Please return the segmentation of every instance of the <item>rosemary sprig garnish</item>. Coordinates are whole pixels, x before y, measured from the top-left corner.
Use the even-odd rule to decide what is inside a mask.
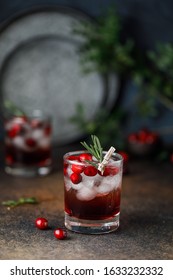
[[[25,204],[37,204],[38,202],[36,198],[35,197],[31,197],[25,198],[22,197],[17,200],[10,200],[4,201],[3,200],[2,205],[9,207],[14,207]]]
[[[103,158],[103,149],[101,145],[100,141],[97,136],[93,135],[91,135],[91,137],[93,144],[88,145],[86,142],[81,142],[81,144],[85,147],[88,152],[92,154],[92,156],[94,156],[98,162],[102,162]],[[94,163],[89,161],[87,161],[92,164]]]
[[[5,100],[4,103],[4,107],[8,113],[9,113],[13,115],[18,116],[20,117],[25,115],[24,111],[23,111],[11,101],[9,100]]]
[[[93,144],[88,145],[86,142],[81,142],[81,143],[91,155],[95,157],[98,162],[98,163],[93,162],[95,161],[91,161],[85,160],[89,163],[94,166],[103,174],[104,170],[105,170],[105,166],[106,166],[112,154],[114,153],[115,149],[114,147],[110,147],[110,148],[104,156],[103,158],[103,149],[100,143],[100,141],[97,136],[93,135],[91,135],[91,137]]]

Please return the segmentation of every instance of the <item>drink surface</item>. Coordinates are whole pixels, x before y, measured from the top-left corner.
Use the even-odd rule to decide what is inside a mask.
[[[38,118],[16,117],[8,119],[5,123],[5,161],[8,166],[14,166],[12,165],[18,166],[22,165],[23,166],[36,166],[36,165],[40,166],[49,165],[51,160],[51,126],[48,120],[42,120]]]
[[[103,174],[100,173],[95,166],[92,165],[85,160],[79,155],[67,156],[64,162],[64,174],[65,196],[65,212],[69,215],[80,219],[93,220],[102,220],[107,219],[119,214],[120,210],[121,185],[122,179],[122,162],[119,158],[115,156],[111,158],[106,166]],[[90,159],[96,164],[98,163],[92,158]]]

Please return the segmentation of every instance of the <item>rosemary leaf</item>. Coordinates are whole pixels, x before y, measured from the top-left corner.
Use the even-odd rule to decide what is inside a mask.
[[[7,206],[17,206],[18,202],[17,204],[17,201],[11,200],[6,200],[8,201],[4,201],[3,200],[2,205]]]
[[[87,151],[93,155],[98,161],[98,162],[102,162],[103,158],[103,150],[101,146],[100,141],[97,136],[93,135],[91,135],[92,144],[90,144],[90,146],[85,142],[81,142],[81,144],[85,147]]]
[[[22,111],[24,110],[22,110],[11,101],[9,100],[5,100],[4,102],[4,106],[8,113],[9,111],[9,113],[14,115],[17,116],[23,116],[26,114]]]
[[[97,168],[98,166],[98,164],[97,163],[92,161],[86,160],[86,162],[87,162],[91,165]]]
[[[31,197],[25,198],[22,197],[17,200],[10,200],[4,201],[3,200],[2,205],[6,206],[13,207],[25,204],[34,204],[38,203],[38,202],[35,197]]]

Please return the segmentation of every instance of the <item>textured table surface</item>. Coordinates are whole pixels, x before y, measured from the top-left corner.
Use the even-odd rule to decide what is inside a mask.
[[[123,185],[121,209],[120,227],[116,232],[103,235],[89,235],[79,234],[68,231],[68,238],[64,240],[56,240],[52,232],[55,228],[64,226],[63,200],[63,176],[60,168],[56,170],[46,177],[42,178],[19,178],[6,175],[2,169],[0,179],[0,202],[11,199],[17,199],[20,197],[26,197],[35,196],[39,202],[37,205],[25,205],[16,207],[9,210],[4,206],[0,205],[0,259],[8,260],[9,259],[64,259],[62,260],[77,259],[99,260],[108,259],[168,259],[173,259],[173,166],[170,164],[155,164],[143,161],[130,163],[130,173],[123,178]],[[48,219],[50,228],[44,231],[39,230],[34,226],[34,222],[37,216],[43,216]]]

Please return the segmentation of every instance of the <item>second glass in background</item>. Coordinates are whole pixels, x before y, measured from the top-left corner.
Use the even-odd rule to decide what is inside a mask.
[[[51,145],[52,131],[52,126],[50,117],[46,116],[39,110],[35,110],[31,116],[22,115],[20,116],[9,116],[4,120],[5,138],[5,169],[6,173],[13,175],[23,176],[27,176],[46,175],[50,173],[52,168],[52,149]]]

